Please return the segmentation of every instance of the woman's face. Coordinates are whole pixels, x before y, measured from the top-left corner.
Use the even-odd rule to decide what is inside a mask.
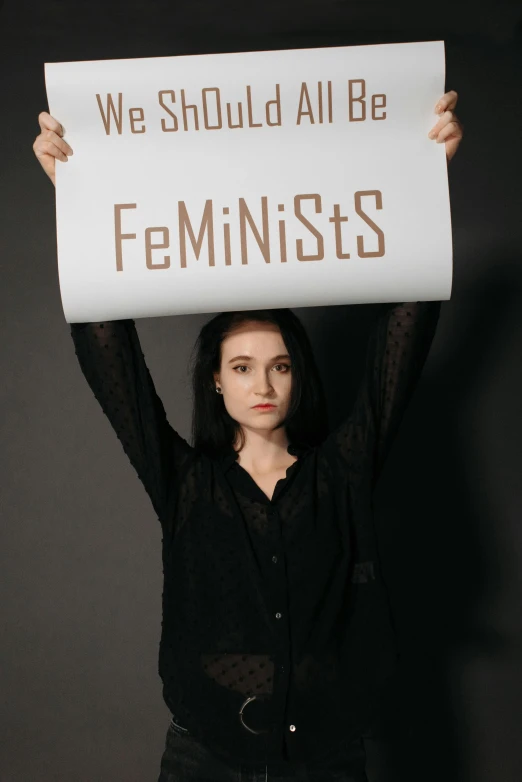
[[[246,428],[271,430],[285,418],[289,407],[292,381],[290,358],[278,327],[274,324],[254,321],[245,322],[238,326],[223,340],[221,348],[221,364],[220,373],[215,375],[216,386],[221,387],[226,410],[233,419]],[[265,403],[272,404],[273,408],[262,410],[254,406]]]

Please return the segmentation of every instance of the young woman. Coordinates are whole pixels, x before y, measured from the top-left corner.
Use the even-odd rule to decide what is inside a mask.
[[[69,325],[80,367],[150,497],[162,529],[163,615],[159,660],[164,700],[172,714],[158,782],[244,782],[250,780],[308,779],[317,782],[365,782],[364,735],[383,685],[395,670],[397,652],[385,586],[380,571],[372,518],[372,492],[430,349],[439,316],[440,302],[383,304],[368,344],[365,371],[352,411],[334,431],[328,432],[324,395],[308,337],[291,309],[225,312],[209,320],[199,334],[193,357],[193,397],[192,446],[170,427],[144,359],[133,319]],[[39,116],[41,131],[32,148],[53,183],[55,159],[66,160],[71,151],[59,122],[43,111]],[[458,94],[449,91],[439,101],[442,111],[433,132],[452,158],[463,135],[454,111]]]

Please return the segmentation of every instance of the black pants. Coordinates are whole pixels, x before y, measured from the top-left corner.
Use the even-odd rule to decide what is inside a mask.
[[[309,782],[369,782],[365,773],[366,757],[363,740],[358,739],[345,745],[340,753],[329,759],[327,767],[301,764],[293,769],[283,771],[261,764],[246,765],[242,764],[228,765],[198,741],[184,728],[171,721],[167,733],[164,753],[161,759],[161,769],[158,782],[288,782],[293,779]]]

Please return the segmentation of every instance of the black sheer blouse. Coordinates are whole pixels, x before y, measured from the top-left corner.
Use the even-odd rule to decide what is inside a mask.
[[[440,301],[383,305],[368,341],[365,371],[353,408],[347,418],[317,448],[291,442],[288,451],[298,457],[278,482],[271,501],[237,460],[233,449],[216,459],[196,455],[191,445],[171,428],[145,362],[133,319],[96,323],[69,324],[80,367],[150,497],[162,529],[163,612],[159,665],[164,700],[177,721],[211,749],[232,762],[316,762],[366,730],[382,687],[396,669],[397,651],[386,589],[380,573],[372,515],[372,492],[427,357],[439,317]]]

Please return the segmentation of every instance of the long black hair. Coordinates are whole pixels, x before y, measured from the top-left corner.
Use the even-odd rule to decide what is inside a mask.
[[[328,434],[328,419],[326,401],[321,380],[307,333],[299,318],[288,308],[222,312],[207,322],[200,331],[191,355],[192,391],[193,395],[192,438],[194,450],[215,458],[232,447],[238,437],[241,449],[245,441],[241,425],[228,414],[224,404],[223,396],[216,392],[214,373],[219,373],[221,364],[221,343],[235,327],[244,322],[259,321],[275,324],[279,329],[291,360],[292,387],[289,407],[286,417],[278,426],[285,426],[289,441],[311,446],[319,445]]]

